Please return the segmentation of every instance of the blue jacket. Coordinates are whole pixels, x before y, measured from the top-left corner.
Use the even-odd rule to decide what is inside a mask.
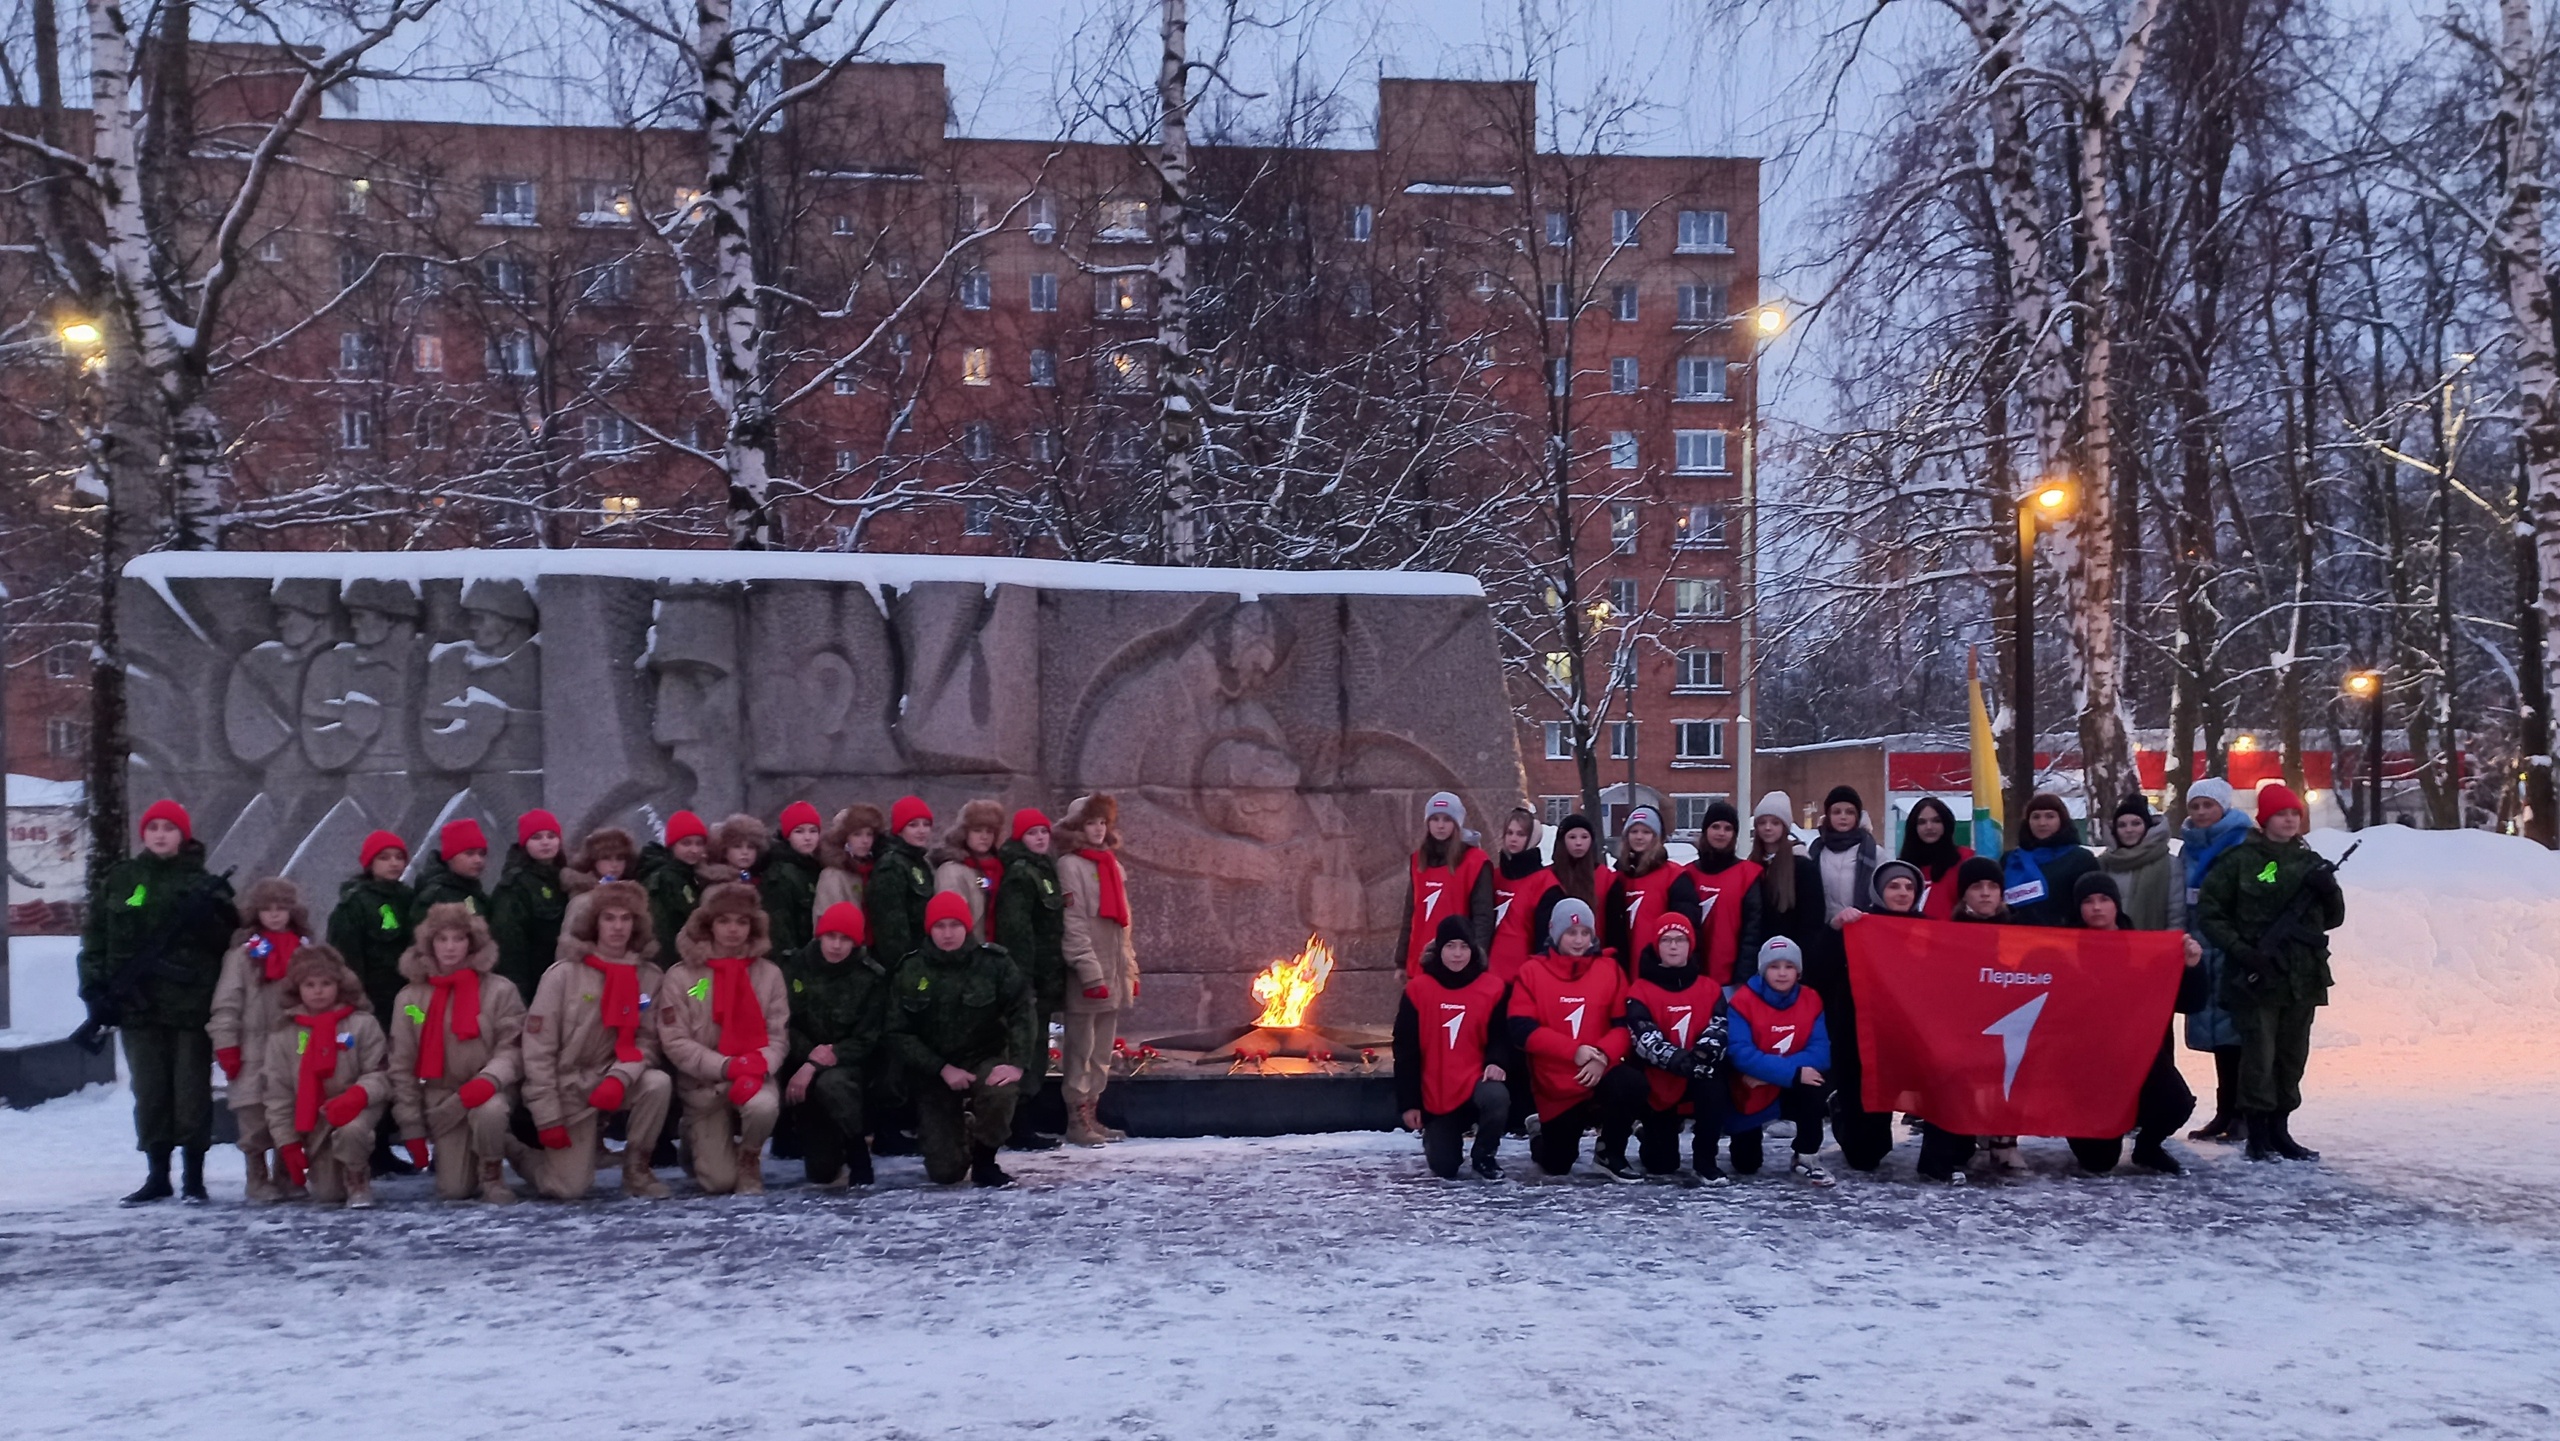
[[[1828,1076],[1832,1063],[1826,1015],[1816,1015],[1804,1046],[1781,1056],[1761,1049],[1745,1008],[1727,1006],[1727,1062],[1748,1080],[1783,1088],[1793,1086],[1799,1069],[1810,1066]],[[1775,1010],[1793,1010],[1809,992],[1802,984],[1782,996],[1771,991],[1763,977],[1755,975],[1744,986]],[[1775,1100],[1753,1112],[1743,1113],[1738,1110],[1727,1118],[1728,1132],[1756,1130],[1777,1117],[1780,1107]]]
[[[2188,1012],[2184,1027],[2185,1039],[2190,1049],[2201,1051],[2235,1048],[2242,1044],[2236,1022],[2220,1001],[2224,956],[2220,949],[2201,933],[2197,894],[2205,873],[2217,859],[2248,837],[2254,823],[2238,809],[2230,809],[2213,827],[2184,827],[2180,857],[2187,887],[2187,928],[2201,946],[2202,1003]]]

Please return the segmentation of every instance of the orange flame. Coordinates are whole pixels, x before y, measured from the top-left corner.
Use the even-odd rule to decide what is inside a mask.
[[[1312,936],[1298,955],[1275,962],[1255,977],[1251,984],[1251,996],[1264,1007],[1255,1024],[1266,1027],[1289,1028],[1301,1025],[1314,1000],[1324,989],[1335,962],[1334,952],[1320,938]]]

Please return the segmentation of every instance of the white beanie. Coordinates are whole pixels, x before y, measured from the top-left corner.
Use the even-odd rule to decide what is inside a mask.
[[[1758,804],[1753,814],[1755,820],[1762,816],[1773,816],[1784,821],[1791,827],[1796,823],[1793,803],[1785,792],[1773,790],[1765,795]]]
[[[2233,809],[2235,801],[2235,790],[2227,780],[2216,777],[2208,777],[2192,782],[2187,791],[2187,799],[2191,801],[2199,798],[2212,800],[2226,810]]]
[[[1785,935],[1775,935],[1765,941],[1758,952],[1757,967],[1764,968],[1776,962],[1784,962],[1802,971],[1804,962],[1801,949],[1797,942]]]
[[[1654,830],[1658,837],[1665,833],[1658,810],[1648,805],[1640,805],[1633,808],[1627,815],[1621,825],[1621,833],[1639,824]]]
[[[1456,825],[1463,830],[1466,823],[1466,810],[1462,800],[1453,793],[1444,791],[1433,794],[1425,804],[1425,822],[1435,816],[1445,815],[1451,818]]]
[[[1558,901],[1551,914],[1548,939],[1550,946],[1560,944],[1563,935],[1577,922],[1596,931],[1596,918],[1590,906],[1577,898],[1567,897]]]

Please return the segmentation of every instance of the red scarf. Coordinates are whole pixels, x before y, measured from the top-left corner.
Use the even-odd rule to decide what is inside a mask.
[[[319,1123],[325,1081],[334,1074],[340,1049],[338,1025],[356,1009],[352,1004],[316,1015],[295,1015],[292,1020],[305,1029],[298,1065],[294,1109],[294,1123],[297,1133],[309,1134]]]
[[[636,964],[613,964],[588,954],[583,963],[598,972],[603,978],[603,990],[600,1007],[600,1022],[613,1036],[616,1063],[638,1062],[645,1059],[635,1040],[641,1017]]]
[[[302,940],[297,933],[269,931],[261,928],[247,942],[248,955],[263,962],[263,979],[269,983],[282,981]]]
[[[706,962],[713,975],[712,1017],[720,1032],[718,1049],[723,1056],[736,1057],[761,1052],[768,1043],[769,1033],[764,1013],[749,976],[754,959],[746,957],[720,957]]]
[[[449,1018],[453,1035],[462,1039],[477,1039],[480,1034],[480,972],[467,964],[453,972],[429,977],[433,993],[423,1027],[415,1075],[422,1080],[442,1079],[445,1074],[445,1037]]]
[[[1100,918],[1112,921],[1126,929],[1130,923],[1130,914],[1123,870],[1114,852],[1107,849],[1080,848],[1076,854],[1094,864],[1098,872],[1101,892],[1097,902],[1097,912]]]
[[[985,879],[984,896],[987,914],[991,920],[998,887],[1004,874],[1004,863],[992,854],[982,856],[972,853],[962,855],[963,862],[980,872]]]

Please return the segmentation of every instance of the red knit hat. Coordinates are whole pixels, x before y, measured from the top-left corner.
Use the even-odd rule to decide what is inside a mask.
[[[832,934],[846,936],[858,945],[867,945],[869,941],[867,918],[859,907],[849,902],[838,902],[830,907],[818,920],[814,933],[819,936]]]
[[[781,811],[779,819],[779,833],[786,837],[795,829],[803,825],[823,828],[824,822],[820,812],[813,804],[803,800],[793,802]]]
[[[438,833],[438,848],[441,855],[449,857],[474,849],[485,851],[489,848],[486,836],[476,820],[466,817],[447,822]]]
[[[1657,945],[1662,935],[1667,932],[1676,930],[1683,934],[1694,948],[1696,941],[1695,927],[1685,915],[1677,912],[1667,912],[1654,923],[1652,936],[1647,945]]]
[[[537,808],[526,812],[520,817],[517,827],[517,842],[521,845],[544,831],[561,836],[563,828],[555,815],[548,810]]]
[[[944,891],[935,894],[928,902],[925,918],[927,928],[946,920],[952,920],[967,926],[972,919],[966,898],[956,892]]]
[[[664,843],[671,847],[683,839],[698,838],[709,840],[708,828],[700,816],[688,810],[680,810],[672,815],[664,825]]]
[[[166,821],[175,826],[184,839],[192,839],[192,821],[186,809],[174,800],[163,798],[152,803],[142,814],[137,824],[137,834],[155,820]]]
[[[930,823],[934,818],[932,810],[921,798],[911,795],[900,798],[893,806],[890,821],[891,834],[901,834],[911,822],[921,820]]]
[[[404,857],[408,854],[408,848],[403,840],[393,831],[379,829],[370,833],[364,840],[360,848],[360,870],[369,871],[378,855],[386,849],[400,851]]]
[[[1018,810],[1013,814],[1011,825],[1012,840],[1021,840],[1029,830],[1036,828],[1052,828],[1052,822],[1039,809],[1027,807]]]
[[[2281,781],[2270,781],[2261,785],[2256,792],[2258,825],[2263,826],[2270,817],[2288,810],[2303,814],[2307,818],[2307,808],[2299,795]]]

